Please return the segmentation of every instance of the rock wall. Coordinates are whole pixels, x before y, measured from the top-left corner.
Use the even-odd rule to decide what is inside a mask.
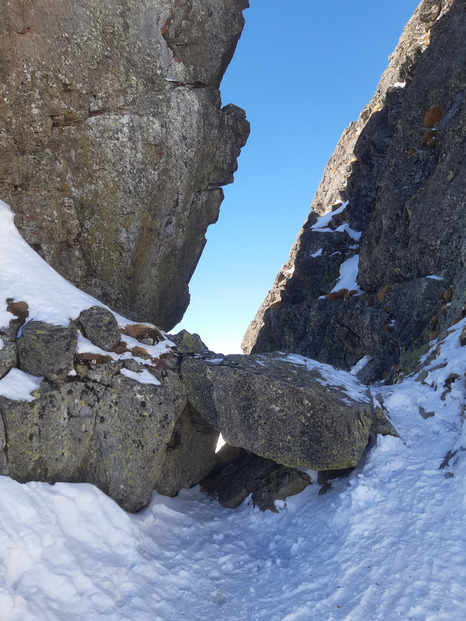
[[[248,0],[56,0],[22,0],[0,3],[0,195],[16,212],[16,224],[30,245],[65,278],[130,317],[153,321],[168,330],[181,319],[189,301],[188,283],[202,251],[208,225],[216,221],[223,196],[221,186],[232,181],[237,158],[250,130],[243,111],[232,105],[222,108],[218,87],[241,33]]]
[[[466,59],[466,5],[464,0],[423,0],[405,29],[374,96],[357,120],[345,130],[326,168],[308,217],[286,262],[245,336],[242,347],[246,353],[279,350],[293,351],[348,370],[365,356],[372,358],[361,374],[367,382],[389,375],[393,378],[408,357],[423,354],[427,342],[461,315],[466,298],[466,215],[464,190],[466,179],[464,146],[466,137],[466,76],[464,70]]]

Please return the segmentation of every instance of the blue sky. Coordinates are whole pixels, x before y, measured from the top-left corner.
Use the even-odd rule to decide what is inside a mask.
[[[392,0],[386,2],[335,0],[320,1],[314,0],[250,0],[251,7],[245,11],[246,27],[221,86],[223,104],[233,103],[244,108],[251,125],[251,136],[240,157],[234,184],[226,187],[218,223],[208,229],[206,247],[190,284],[191,302],[183,320],[172,332],[184,329],[199,333],[208,346],[216,352],[238,353],[243,335],[272,284],[309,212],[311,202],[329,158],[342,132],[370,100],[406,23],[418,4],[418,0]]]

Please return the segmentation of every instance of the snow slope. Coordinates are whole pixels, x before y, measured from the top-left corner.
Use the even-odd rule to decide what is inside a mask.
[[[277,503],[279,513],[262,513],[246,502],[237,510],[227,510],[204,496],[198,488],[181,492],[175,499],[154,494],[150,505],[137,515],[127,514],[96,488],[87,484],[21,484],[0,476],[0,621],[80,621],[132,619],[137,621],[222,620],[313,621],[430,620],[461,621],[466,617],[466,437],[461,413],[465,402],[466,347],[459,346],[459,335],[466,322],[462,320],[442,343],[431,344],[437,355],[429,364],[427,377],[409,376],[396,386],[374,386],[374,396],[386,409],[401,438],[380,437],[350,478],[335,480],[326,495],[320,495],[317,483],[286,502]],[[30,291],[32,265],[36,265],[30,254],[12,279],[5,271],[4,259],[26,251],[14,226],[3,227],[8,217],[5,204],[0,204],[0,301],[11,296],[26,300],[44,318],[66,317],[68,301],[75,315],[80,310],[76,291],[68,288],[60,293],[61,310],[54,309],[52,292]],[[446,381],[454,373],[459,377],[454,382]]]

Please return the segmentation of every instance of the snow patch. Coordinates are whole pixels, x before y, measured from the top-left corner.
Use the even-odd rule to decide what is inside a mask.
[[[331,211],[318,218],[317,222],[311,227],[311,230],[315,231],[328,233],[345,232],[355,241],[359,241],[362,233],[353,230],[348,223],[343,223],[335,229],[329,228],[329,225],[334,216],[344,211],[349,204],[349,201],[347,201],[334,211]]]
[[[372,358],[370,355],[366,355],[362,358],[351,368],[350,373],[353,375],[357,375],[358,372],[368,365],[371,360],[372,362]]]
[[[333,232],[332,229],[329,229],[328,226],[334,216],[339,214],[343,212],[349,204],[349,201],[345,201],[340,207],[333,211],[330,211],[317,219],[316,223],[312,226],[311,230],[318,231],[322,232],[324,229],[327,233],[328,231]]]
[[[41,383],[44,378],[41,376],[35,376],[27,373],[16,368],[12,368],[5,377],[0,380],[0,395],[12,400],[25,401],[32,402],[35,398],[31,393],[39,388]]]
[[[14,224],[14,214],[6,204],[0,200],[0,289],[2,293],[2,300],[12,298],[16,301],[25,301],[29,308],[29,320],[43,321],[56,325],[68,325],[70,320],[77,318],[82,311],[92,306],[97,305],[109,308],[91,296],[79,290],[63,278],[36,253],[23,239]],[[10,321],[15,316],[0,307],[0,327],[8,326]],[[117,322],[126,324],[130,322],[114,312]]]
[[[144,369],[140,372],[136,372],[123,368],[120,372],[123,376],[127,377],[136,381],[142,384],[146,384],[161,385],[161,382],[146,369]]]
[[[365,293],[358,285],[356,281],[358,273],[359,261],[359,254],[357,254],[343,262],[340,266],[340,275],[338,280],[331,292],[336,292],[346,288],[349,291],[355,290],[359,294]]]
[[[349,398],[355,401],[362,401],[366,402],[370,401],[367,387],[363,385],[352,375],[345,371],[338,370],[331,366],[297,354],[290,354],[282,359],[294,364],[303,365],[310,371],[317,371],[322,377],[320,383],[325,386],[330,386],[345,391]]]

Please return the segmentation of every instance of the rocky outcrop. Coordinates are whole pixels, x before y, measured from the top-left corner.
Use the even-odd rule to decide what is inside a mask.
[[[167,478],[169,471],[165,454],[176,427],[186,407],[186,398],[177,372],[178,362],[167,340],[146,345],[148,333],[162,334],[153,326],[129,324],[121,332],[118,328],[118,340],[112,351],[99,349],[99,345],[117,323],[114,316],[109,320],[109,310],[94,306],[81,313],[76,323],[95,330],[94,344],[81,335],[73,321],[67,326],[57,326],[37,321],[29,321],[23,326],[19,336],[13,337],[19,326],[10,326],[10,343],[19,350],[18,360],[12,363],[4,379],[7,389],[0,387],[0,412],[1,416],[0,439],[3,455],[3,473],[19,481],[84,481],[93,483],[119,503],[125,510],[136,511],[147,504],[158,480]],[[209,470],[192,470],[190,483],[198,483]],[[35,387],[31,394],[20,388],[28,380],[33,380]],[[177,492],[187,480],[171,475],[171,483],[178,484]],[[142,341],[126,336],[125,332],[136,334]],[[215,445],[211,449],[209,457],[213,465]],[[9,331],[1,328],[2,340]]]
[[[465,76],[466,49],[463,43],[466,30],[466,16],[463,0],[423,0],[406,27],[372,100],[343,134],[326,168],[312,205],[310,214],[286,263],[245,335],[243,346],[245,353],[281,350],[296,352],[348,370],[364,358],[368,362],[358,375],[368,382],[388,376],[394,380],[406,356],[424,354],[427,343],[455,320],[465,300],[466,248],[466,215],[464,189],[466,178],[464,151],[466,121]]]
[[[48,481],[92,482],[128,511],[137,511],[147,504],[153,490],[171,496],[202,481],[206,490],[228,506],[236,506],[251,493],[255,506],[274,509],[274,501],[303,490],[310,479],[294,468],[302,466],[317,470],[350,469],[358,463],[375,423],[370,394],[352,375],[301,357],[280,354],[216,357],[212,352],[179,354],[163,333],[151,324],[118,323],[112,312],[95,304],[82,312],[66,326],[28,319],[28,303],[11,301],[9,308],[22,309],[21,317],[12,316],[9,326],[0,328],[3,352],[12,348],[19,354],[2,360],[9,365],[0,383],[0,471],[23,483],[31,480]],[[220,432],[231,446],[241,448],[231,463],[214,454]],[[180,337],[181,342],[202,345],[200,338],[184,333]]]
[[[16,224],[30,245],[67,279],[130,317],[154,321],[166,330],[178,323],[189,301],[188,284],[205,243],[205,230],[216,221],[223,196],[221,186],[232,181],[238,155],[250,130],[243,111],[232,105],[222,106],[218,88],[243,27],[242,10],[248,6],[247,0],[187,0],[181,3],[170,0],[87,0],[51,3],[47,0],[25,0],[0,4],[0,192],[16,213]]]
[[[288,467],[305,467],[315,470],[343,469],[356,466],[368,441],[373,418],[371,397],[367,389],[349,374],[298,356],[287,356],[276,352],[271,354],[245,356],[232,355],[214,359],[195,357],[182,359],[181,373],[188,400],[207,422],[219,431],[230,446],[244,448],[258,455]]]

